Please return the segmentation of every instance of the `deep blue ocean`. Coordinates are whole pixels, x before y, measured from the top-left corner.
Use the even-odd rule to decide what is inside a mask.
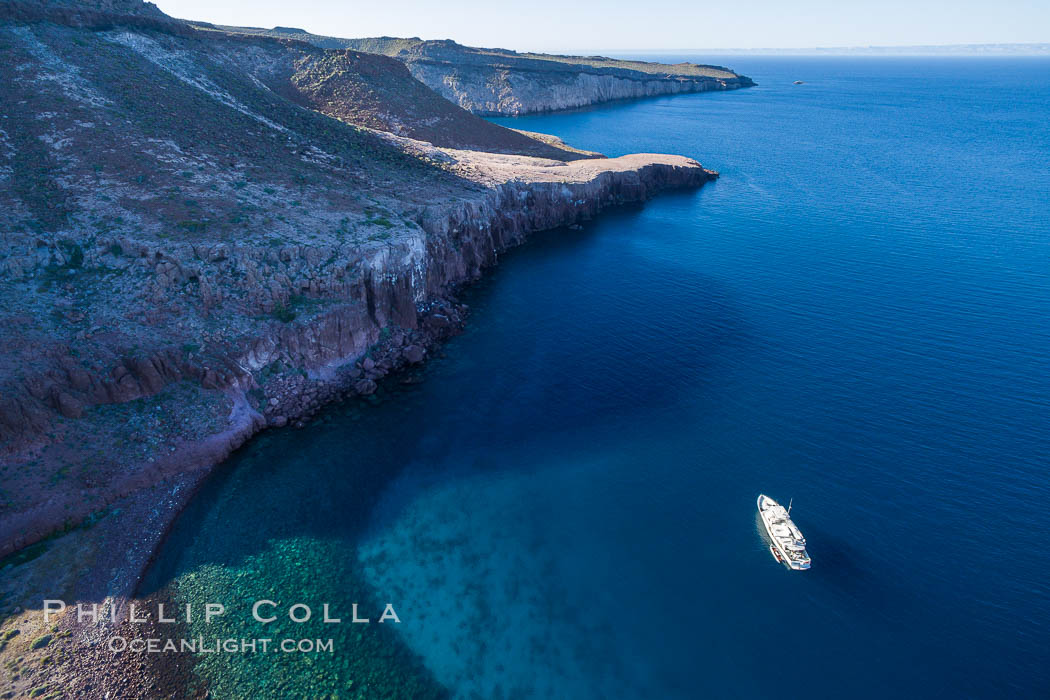
[[[1049,697],[1050,677],[1050,59],[785,58],[677,56],[732,66],[760,83],[749,90],[658,98],[566,113],[494,121],[561,137],[572,145],[613,156],[633,152],[685,153],[722,174],[712,185],[604,214],[578,231],[547,231],[512,253],[464,298],[473,308],[468,330],[445,346],[414,386],[387,385],[378,401],[337,406],[305,430],[270,432],[241,451],[217,473],[178,521],[145,588],[168,584],[180,599],[276,600],[338,606],[395,604],[401,624],[283,629],[336,638],[336,654],[203,657],[195,670],[219,696],[407,697],[435,690],[467,698]],[[809,542],[813,570],[792,573],[774,562],[759,531],[754,500],[761,492],[787,503]]]

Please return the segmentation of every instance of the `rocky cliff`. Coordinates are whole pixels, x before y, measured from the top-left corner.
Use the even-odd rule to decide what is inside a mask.
[[[467,47],[450,40],[433,41],[385,37],[361,39],[344,39],[310,34],[300,29],[278,28],[267,30],[224,26],[226,31],[297,39],[325,48],[345,48],[392,57],[404,63],[414,77],[455,104],[476,114],[509,116],[574,108],[615,100],[674,94],[736,89],[754,85],[753,81],[724,67],[689,63],[670,64],[621,60],[598,56],[566,56],[517,52],[508,50]]]
[[[609,71],[584,69],[563,71],[537,70],[506,64],[463,66],[427,58],[404,58],[405,62],[413,76],[456,104],[476,114],[495,116],[515,116],[530,113],[577,108],[609,101],[676,94],[735,89],[751,85],[750,81],[739,76],[711,76],[663,75],[621,70]]]
[[[575,223],[620,202],[642,200],[666,188],[699,186],[715,175],[683,156],[640,155],[608,159],[489,124],[439,98],[414,80],[400,61],[344,50],[329,51],[301,42],[195,30],[146,10],[121,19],[119,3],[53,3],[0,5],[0,63],[12,69],[0,86],[0,451],[0,554],[28,544],[124,495],[221,459],[256,430],[300,422],[328,399],[376,391],[376,381],[395,369],[425,360],[430,344],[454,332],[465,311],[453,294],[532,231]]]

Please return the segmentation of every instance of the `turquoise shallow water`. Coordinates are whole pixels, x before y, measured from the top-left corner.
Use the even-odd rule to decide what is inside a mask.
[[[212,656],[195,669],[218,694],[506,697],[938,697],[1041,696],[1050,692],[1050,559],[1044,539],[1050,530],[1050,224],[1050,61],[1014,59],[768,59],[720,59],[754,78],[760,87],[731,93],[679,96],[499,122],[560,136],[574,145],[614,155],[638,151],[687,153],[723,173],[717,184],[607,214],[578,231],[549,231],[508,256],[466,299],[474,308],[469,329],[424,370],[420,386],[388,388],[378,404],[336,407],[306,430],[266,434],[224,465],[178,522],[145,587],[170,584],[181,599],[274,600],[375,608],[394,602],[401,625],[284,626],[285,633],[336,637],[335,655]],[[754,504],[759,491],[795,503],[795,519],[811,543],[813,571],[793,574],[774,564],[759,533]],[[259,630],[231,614],[225,632],[255,635]]]

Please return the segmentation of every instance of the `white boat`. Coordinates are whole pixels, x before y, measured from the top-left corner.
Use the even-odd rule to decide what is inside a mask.
[[[757,502],[759,513],[767,533],[772,544],[771,551],[778,560],[784,562],[793,570],[805,570],[810,568],[811,560],[806,550],[806,540],[790,518],[790,508],[786,509],[774,500],[764,495],[759,495]]]

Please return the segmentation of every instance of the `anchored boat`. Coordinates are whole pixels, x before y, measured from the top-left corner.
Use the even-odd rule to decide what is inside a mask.
[[[764,495],[759,495],[757,502],[759,513],[772,544],[770,549],[776,559],[787,564],[792,570],[805,570],[810,568],[811,560],[806,549],[806,540],[790,518],[790,506],[786,509],[774,500]]]

